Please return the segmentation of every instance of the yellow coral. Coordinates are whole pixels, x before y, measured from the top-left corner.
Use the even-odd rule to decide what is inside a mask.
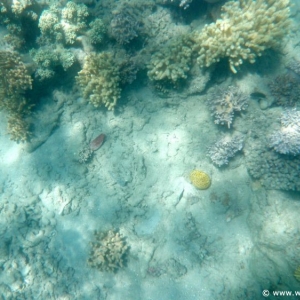
[[[197,170],[193,170],[190,174],[190,179],[192,183],[196,188],[204,190],[205,189],[209,188],[211,184],[211,180],[209,176],[209,175],[202,171]]]
[[[195,32],[194,39],[195,44],[194,49],[197,53],[197,61],[201,67],[208,67],[223,58],[228,58],[231,71],[234,73],[238,72],[236,68],[246,61],[254,63],[257,56],[261,56],[264,51],[269,48],[279,48],[284,37],[288,35],[290,22],[289,18],[290,12],[289,8],[290,0],[241,0],[237,1],[228,1],[222,8],[223,12],[220,19],[210,25],[206,25],[201,32]]]

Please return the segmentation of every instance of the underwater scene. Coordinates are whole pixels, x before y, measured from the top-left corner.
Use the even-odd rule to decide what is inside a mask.
[[[293,0],[26,0],[0,0],[0,286],[0,299],[35,300],[229,300],[300,299],[300,1]]]

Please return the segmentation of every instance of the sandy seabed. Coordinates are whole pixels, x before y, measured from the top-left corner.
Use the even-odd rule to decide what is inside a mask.
[[[0,277],[0,291],[10,299],[199,299],[260,299],[262,290],[270,288],[282,277],[281,288],[291,289],[297,286],[292,267],[300,259],[294,256],[300,245],[298,239],[300,203],[296,201],[297,195],[271,190],[267,191],[249,177],[245,164],[244,154],[240,153],[224,168],[216,168],[206,155],[208,147],[222,135],[212,118],[205,102],[206,95],[188,96],[175,93],[161,99],[148,87],[128,91],[125,99],[121,99],[119,107],[114,113],[96,110],[79,97],[56,90],[51,98],[45,99],[45,103],[35,117],[41,119],[40,130],[44,133],[34,140],[34,146],[17,144],[10,141],[7,135],[0,136],[1,189],[0,218],[1,241],[0,261],[2,269]],[[101,272],[88,266],[87,261],[94,230],[104,230],[119,229],[130,248],[125,267],[114,273]],[[102,147],[96,151],[91,161],[85,164],[78,163],[78,152],[100,133],[105,133],[107,137]],[[189,181],[189,173],[194,169],[204,170],[212,177],[212,184],[208,190],[196,190]],[[264,113],[255,101],[251,101],[248,112],[236,118],[234,128],[247,136],[252,130],[240,126],[253,114]],[[2,117],[1,132],[5,131],[5,121]]]

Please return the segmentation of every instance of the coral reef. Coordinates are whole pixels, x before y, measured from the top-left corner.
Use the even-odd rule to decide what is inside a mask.
[[[163,47],[157,52],[152,55],[150,63],[148,65],[148,75],[151,80],[156,81],[169,81],[175,83],[181,79],[186,79],[189,71],[190,71],[192,62],[192,56],[191,41],[189,36],[181,36],[172,39],[168,44]]]
[[[23,142],[28,140],[30,136],[29,127],[26,117],[31,110],[32,106],[24,96],[25,91],[32,88],[32,81],[31,76],[29,76],[26,68],[20,57],[17,53],[8,51],[0,51],[0,109],[4,110],[9,114],[8,130],[11,135],[11,139],[18,142]]]
[[[202,171],[197,170],[193,170],[190,174],[190,179],[192,184],[198,189],[204,190],[209,188],[211,184],[211,180],[209,176],[209,175]]]
[[[290,0],[262,0],[258,1],[248,0],[240,0],[238,1],[228,1],[222,8],[221,18],[214,23],[205,26],[201,32],[195,32],[194,37],[195,46],[194,50],[197,54],[197,61],[201,67],[208,67],[224,58],[228,58],[230,68],[233,73],[237,73],[237,69],[245,60],[253,64],[257,57],[262,55],[265,50],[271,48],[275,49],[280,47],[282,39],[288,35],[290,24],[289,16],[290,12],[289,8]]]
[[[49,9],[43,11],[39,19],[38,25],[41,31],[42,36],[38,39],[41,44],[50,44],[54,42],[70,44],[73,44],[76,40],[79,34],[83,32],[87,28],[86,19],[88,16],[88,11],[87,7],[83,4],[76,4],[73,2],[69,1],[62,10],[58,5],[51,5]]]
[[[102,20],[98,18],[95,18],[89,25],[90,29],[87,31],[87,35],[89,39],[92,44],[100,44],[103,40],[104,36],[106,32],[106,28]]]
[[[0,24],[6,26],[7,32],[2,39],[12,46],[15,50],[20,49],[24,46],[26,42],[24,36],[28,36],[32,31],[32,27],[35,23],[38,18],[38,13],[39,9],[37,3],[33,0],[12,1],[8,0],[0,1]]]
[[[99,54],[92,53],[86,56],[83,68],[78,74],[76,78],[79,85],[82,91],[83,97],[96,107],[103,105],[109,110],[113,110],[120,96],[121,91],[119,87],[120,78],[118,69],[115,65],[112,55],[108,52],[103,52]]]
[[[115,11],[112,19],[110,23],[109,33],[118,43],[123,45],[131,42],[134,38],[138,37],[140,28],[140,22],[138,16],[135,12],[130,6],[128,7],[123,5],[121,10]]]
[[[219,88],[214,91],[211,98],[207,102],[209,108],[212,112],[212,116],[214,116],[215,120],[215,124],[227,125],[229,129],[233,121],[235,111],[236,112],[240,112],[246,110],[248,104],[249,96],[245,94],[238,88],[233,86],[229,86],[225,91]]]
[[[249,139],[247,142],[247,146],[245,150],[246,164],[248,172],[254,179],[259,180],[260,184],[269,189],[276,189],[290,191],[300,191],[300,167],[299,169],[300,161],[300,156],[289,156],[280,154],[272,150],[268,149],[268,145],[264,145],[266,141],[258,141],[255,139]]]
[[[124,267],[126,259],[126,256],[130,248],[126,244],[125,239],[116,231],[110,230],[106,232],[95,231],[95,242],[91,243],[91,248],[90,256],[88,259],[88,264],[92,267],[96,268],[101,271],[116,272],[120,268]]]
[[[9,116],[8,120],[8,124],[7,131],[10,136],[10,139],[17,142],[26,142],[30,140],[32,136],[32,132],[30,130],[30,125],[27,120],[24,119],[22,115],[18,114],[13,114]]]
[[[135,56],[129,54],[123,49],[118,49],[114,51],[114,55],[115,61],[118,67],[120,76],[120,84],[123,86],[130,84],[137,78],[137,74],[140,69],[143,68],[144,61],[141,61],[142,57],[138,54]]]
[[[214,164],[220,167],[220,166],[227,165],[229,161],[229,159],[235,156],[235,154],[243,148],[244,137],[241,135],[236,135],[232,137],[228,135],[227,135],[221,139],[215,143],[215,144],[210,147],[209,147],[207,156],[209,156]]]
[[[156,0],[157,3],[166,5],[169,4],[175,5],[183,8],[186,9],[189,7],[190,3],[192,3],[193,0]]]
[[[35,75],[40,81],[51,78],[56,74],[56,67],[61,66],[65,71],[72,66],[75,61],[74,53],[70,50],[63,48],[62,45],[57,45],[55,46],[44,46],[37,49],[31,49],[29,53],[33,60],[37,64],[37,68],[35,71]]]
[[[287,74],[280,75],[278,76],[268,84],[269,87],[272,95],[274,98],[274,102],[276,105],[289,106],[293,106],[299,101],[300,87],[300,82],[298,77],[297,79],[297,75],[289,73],[285,73]],[[296,65],[293,66],[296,67]]]
[[[295,109],[291,109],[283,112],[281,118],[281,127],[279,131],[274,131],[269,138],[270,142],[270,147],[274,148],[275,151],[282,154],[295,155],[300,155],[300,112]]]

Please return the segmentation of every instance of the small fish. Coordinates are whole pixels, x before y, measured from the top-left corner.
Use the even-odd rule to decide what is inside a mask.
[[[103,133],[99,135],[94,139],[92,140],[89,146],[92,151],[95,151],[101,147],[104,141],[106,136]]]

